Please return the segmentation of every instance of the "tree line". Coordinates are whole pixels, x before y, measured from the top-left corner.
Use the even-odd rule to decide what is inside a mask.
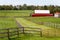
[[[57,11],[60,12],[60,6],[56,6],[52,5],[46,6],[47,5],[41,6],[37,5],[37,6],[24,4],[22,5],[15,5],[17,6],[9,5],[0,5],[0,10],[40,10],[38,9],[43,10],[50,10],[51,13],[53,13]]]

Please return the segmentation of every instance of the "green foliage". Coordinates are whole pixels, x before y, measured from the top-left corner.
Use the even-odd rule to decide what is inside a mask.
[[[42,6],[36,5],[38,6],[32,5],[22,4],[24,5],[18,5],[14,6],[10,5],[0,5],[0,10],[37,10],[35,9],[40,10],[38,9],[43,10],[50,10],[50,14],[51,12],[52,14],[56,12],[57,11],[59,11],[60,13],[60,6],[49,5],[49,6],[46,5]]]
[[[60,7],[56,7],[54,10],[54,12],[60,12]]]

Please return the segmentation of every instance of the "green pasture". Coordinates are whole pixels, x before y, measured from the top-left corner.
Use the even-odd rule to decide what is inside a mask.
[[[0,16],[30,16],[30,14],[34,11],[30,10],[0,10]]]
[[[0,18],[0,29],[8,28],[12,28],[17,27],[16,23],[13,18]]]
[[[26,19],[37,24],[42,24],[48,27],[56,28],[60,28],[60,18],[50,17],[23,17]]]
[[[49,27],[45,27],[45,26],[34,23],[23,18],[16,18],[17,21],[24,27],[31,27],[38,28],[47,29],[51,29]]]
[[[60,18],[48,17],[26,17],[25,19],[29,20],[30,21],[38,23],[41,22],[49,22],[56,23],[60,24]]]
[[[17,28],[18,27],[14,19],[12,18],[0,18],[0,33],[2,32],[9,32],[7,30],[3,30],[3,29],[10,28]],[[7,33],[5,34],[0,34],[1,37],[2,36],[7,36]],[[6,40],[5,39],[8,40],[6,38],[4,39],[4,38],[0,38],[0,40]],[[12,32],[14,30],[9,30]]]
[[[23,34],[25,35],[20,35],[20,38],[11,38],[11,40],[60,40],[59,36],[57,39],[57,37],[53,38],[46,37],[42,37],[30,34]],[[0,39],[3,40],[9,40],[6,38],[2,38],[4,39]]]
[[[60,32],[59,29],[56,29],[42,25],[40,25],[28,20],[27,20],[23,18],[16,18],[16,19],[23,27],[32,27],[32,28],[39,28],[42,29],[42,34],[45,36],[49,35],[49,36],[54,36],[55,34],[56,33],[57,36],[60,36]],[[34,29],[29,29],[27,28],[28,30],[34,30]],[[48,34],[48,33],[50,33]],[[56,32],[55,32],[56,31]]]
[[[55,28],[48,27],[44,25],[40,25],[39,23],[41,22],[52,22],[52,23],[57,23],[57,24],[60,24],[60,18],[54,18],[54,17],[30,17],[30,14],[33,12],[33,10],[0,10],[0,16],[10,16],[11,18],[4,18],[4,17],[3,18],[0,17],[0,29],[2,29],[2,28],[14,28],[19,26],[17,26],[16,21],[18,21],[23,27],[33,27],[33,28],[41,28],[43,30],[43,33],[44,35],[43,36],[47,36],[47,37],[40,37],[40,35],[39,36],[35,36],[35,34],[33,34],[33,36],[29,34],[20,35],[20,38],[13,38],[11,40],[60,40],[60,38],[59,37],[53,37],[53,38],[48,37],[48,35],[50,36],[54,36],[56,31],[56,34],[58,36],[59,35],[60,36],[60,30],[59,29],[54,29]],[[14,16],[22,16],[23,18],[20,17],[20,18],[16,18],[16,21],[14,20],[14,18],[13,18]],[[8,40],[8,39],[0,39],[0,40]],[[26,18],[25,16],[27,16]],[[33,30],[33,29],[30,29]],[[49,31],[49,32],[46,31]],[[55,31],[55,30],[57,30]],[[48,33],[50,33],[48,34]],[[24,17],[23,16],[24,16]],[[28,17],[29,16],[29,17]],[[12,30],[11,30],[12,31]],[[49,34],[50,34],[50,35]]]
[[[60,38],[55,38],[57,37],[53,38],[45,37],[40,37],[40,35],[37,35],[37,36],[33,34],[34,35],[30,34],[23,34],[25,35],[20,35],[20,38],[12,39],[15,40],[60,40]]]

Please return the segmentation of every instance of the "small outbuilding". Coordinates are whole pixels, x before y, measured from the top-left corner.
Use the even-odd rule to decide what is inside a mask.
[[[54,17],[60,18],[60,12],[56,12],[54,15]]]

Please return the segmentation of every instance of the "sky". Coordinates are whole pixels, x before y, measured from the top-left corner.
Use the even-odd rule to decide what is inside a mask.
[[[30,5],[56,5],[60,6],[60,0],[0,0],[0,5],[21,5],[25,4]]]

